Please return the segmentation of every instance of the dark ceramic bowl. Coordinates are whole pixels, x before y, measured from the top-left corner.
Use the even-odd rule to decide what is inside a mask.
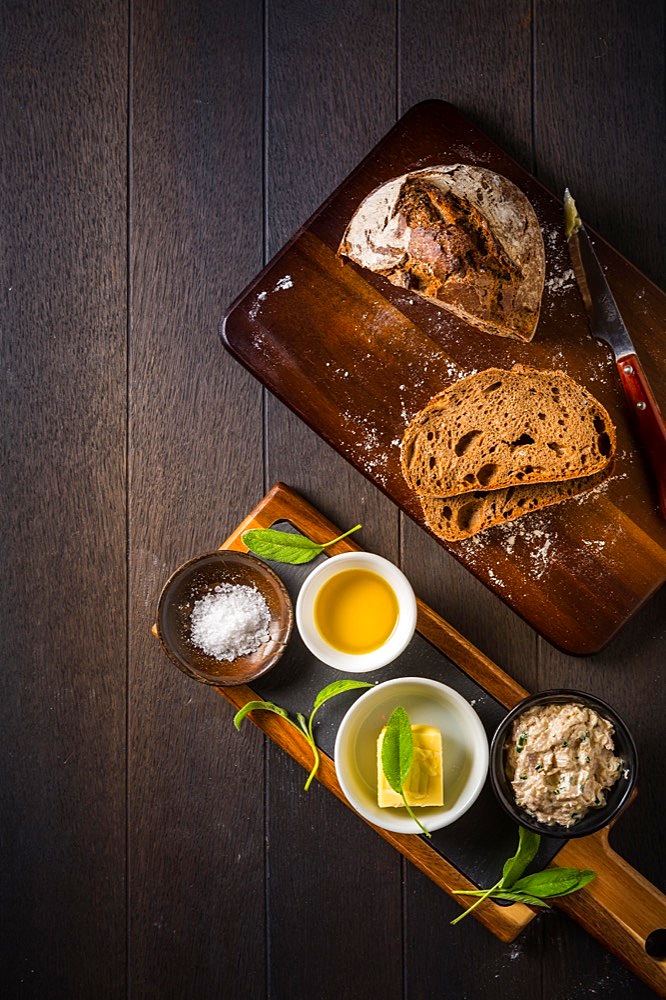
[[[503,808],[520,825],[545,836],[567,838],[586,836],[606,826],[617,816],[627,803],[635,784],[637,775],[637,753],[633,738],[622,720],[610,706],[594,696],[576,690],[556,689],[527,697],[511,710],[495,732],[491,745],[490,756],[490,777],[493,790]],[[606,804],[602,807],[590,809],[583,817],[571,826],[549,825],[538,821],[516,803],[511,784],[505,769],[506,746],[514,720],[531,707],[572,703],[590,707],[613,725],[614,753],[622,759],[623,765],[620,776],[608,793]]]
[[[204,683],[220,686],[233,686],[247,683],[263,675],[275,665],[282,655],[290,637],[293,625],[293,607],[286,588],[274,571],[251,554],[228,550],[218,550],[192,559],[177,569],[164,586],[158,605],[156,629],[163,648],[170,659],[190,677]],[[248,585],[257,589],[265,599],[271,616],[269,641],[263,643],[255,652],[229,660],[220,660],[194,645],[191,639],[191,615],[194,603],[223,583]]]

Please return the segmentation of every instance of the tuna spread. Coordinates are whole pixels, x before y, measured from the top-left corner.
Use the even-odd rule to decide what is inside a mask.
[[[606,801],[606,793],[618,779],[622,768],[622,760],[614,755],[613,726],[592,709],[579,704],[551,704],[531,707],[513,722],[510,739],[506,746],[506,770],[514,791],[516,802],[541,823],[569,827],[582,818],[591,808],[603,806]]]

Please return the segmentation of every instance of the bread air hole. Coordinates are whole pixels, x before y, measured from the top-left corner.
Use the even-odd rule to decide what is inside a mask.
[[[562,456],[564,452],[564,448],[556,442],[547,442],[547,447],[555,452],[558,457]]]
[[[470,485],[476,481],[476,477],[471,472],[464,477],[463,482]]]
[[[534,444],[534,438],[524,432],[521,436],[512,442],[511,441],[510,447],[511,451],[524,446]]]
[[[496,391],[503,385],[501,380],[490,384],[490,385],[485,388],[484,393],[488,393]]]
[[[598,448],[601,454],[605,457],[609,456],[611,452],[611,443],[609,435],[607,433],[599,434],[598,441]]]
[[[476,438],[480,436],[482,432],[479,430],[472,430],[463,435],[456,444],[454,449],[457,456],[462,457]]]
[[[485,463],[477,472],[477,479],[482,486],[488,486],[494,479],[497,473],[497,465],[493,463]]]
[[[473,530],[480,521],[481,505],[478,501],[473,501],[463,505],[459,510],[457,516],[457,525],[459,530],[464,532],[469,530]]]

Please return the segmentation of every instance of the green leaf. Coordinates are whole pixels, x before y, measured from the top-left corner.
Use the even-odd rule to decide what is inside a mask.
[[[299,725],[301,729],[308,739],[309,741],[310,737],[308,730],[308,724],[306,719],[304,715],[300,712],[296,714],[296,718]]]
[[[568,868],[553,868],[541,871],[525,877],[516,882],[513,886],[514,891],[527,893],[540,898],[550,898],[568,894],[582,888],[595,877],[594,871]]]
[[[548,904],[544,900],[537,897],[532,897],[526,893],[503,890],[497,888],[490,890],[454,890],[455,894],[473,896],[485,898],[499,899],[516,902],[522,902],[531,905],[548,908]]]
[[[292,564],[302,564],[311,561],[326,548],[341,540],[360,528],[360,523],[343,534],[324,543],[317,543],[302,535],[285,532],[274,529],[251,529],[244,532],[241,536],[241,540],[251,552],[265,559]]]
[[[568,894],[584,887],[595,877],[595,871],[566,868],[547,869],[524,877],[520,877],[537,853],[540,842],[540,836],[519,826],[519,842],[516,854],[504,863],[502,879],[494,886],[485,890],[456,890],[455,894],[478,897],[472,905],[451,921],[452,926],[457,924],[486,899],[491,898],[524,903],[534,906],[549,907],[544,899]]]
[[[383,771],[390,786],[395,792],[402,795],[402,788],[411,768],[413,757],[413,740],[410,721],[404,708],[398,706],[394,710],[388,721],[382,744],[381,758]]]
[[[521,902],[530,905],[548,908],[548,904],[541,898],[536,896],[532,896],[527,893],[504,890],[499,889],[492,893],[492,898],[515,902]]]
[[[520,877],[536,855],[540,844],[540,836],[533,832],[521,826],[519,830],[519,841],[518,848],[514,856],[507,860],[504,865],[500,885],[501,889],[510,889]]]
[[[288,719],[288,712],[284,709],[271,702],[263,701],[250,701],[243,706],[235,715],[233,721],[236,728],[240,731],[240,726],[243,720],[251,711],[258,710],[263,710],[270,711],[283,717]]]
[[[323,546],[313,542],[304,536],[280,531],[273,529],[252,529],[243,533],[241,540],[251,552],[265,559],[293,564],[302,564],[310,561],[323,551]]]
[[[313,711],[317,709],[328,700],[333,697],[350,690],[373,687],[372,683],[354,680],[339,680],[333,682],[325,687],[316,695],[313,706]]]

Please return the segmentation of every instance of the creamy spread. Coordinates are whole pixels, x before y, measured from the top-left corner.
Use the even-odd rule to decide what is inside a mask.
[[[506,748],[506,770],[514,791],[516,802],[541,823],[568,827],[580,820],[590,809],[605,805],[607,792],[619,778],[623,761],[614,754],[613,726],[592,709],[578,704],[552,704],[532,707],[514,721]]]

